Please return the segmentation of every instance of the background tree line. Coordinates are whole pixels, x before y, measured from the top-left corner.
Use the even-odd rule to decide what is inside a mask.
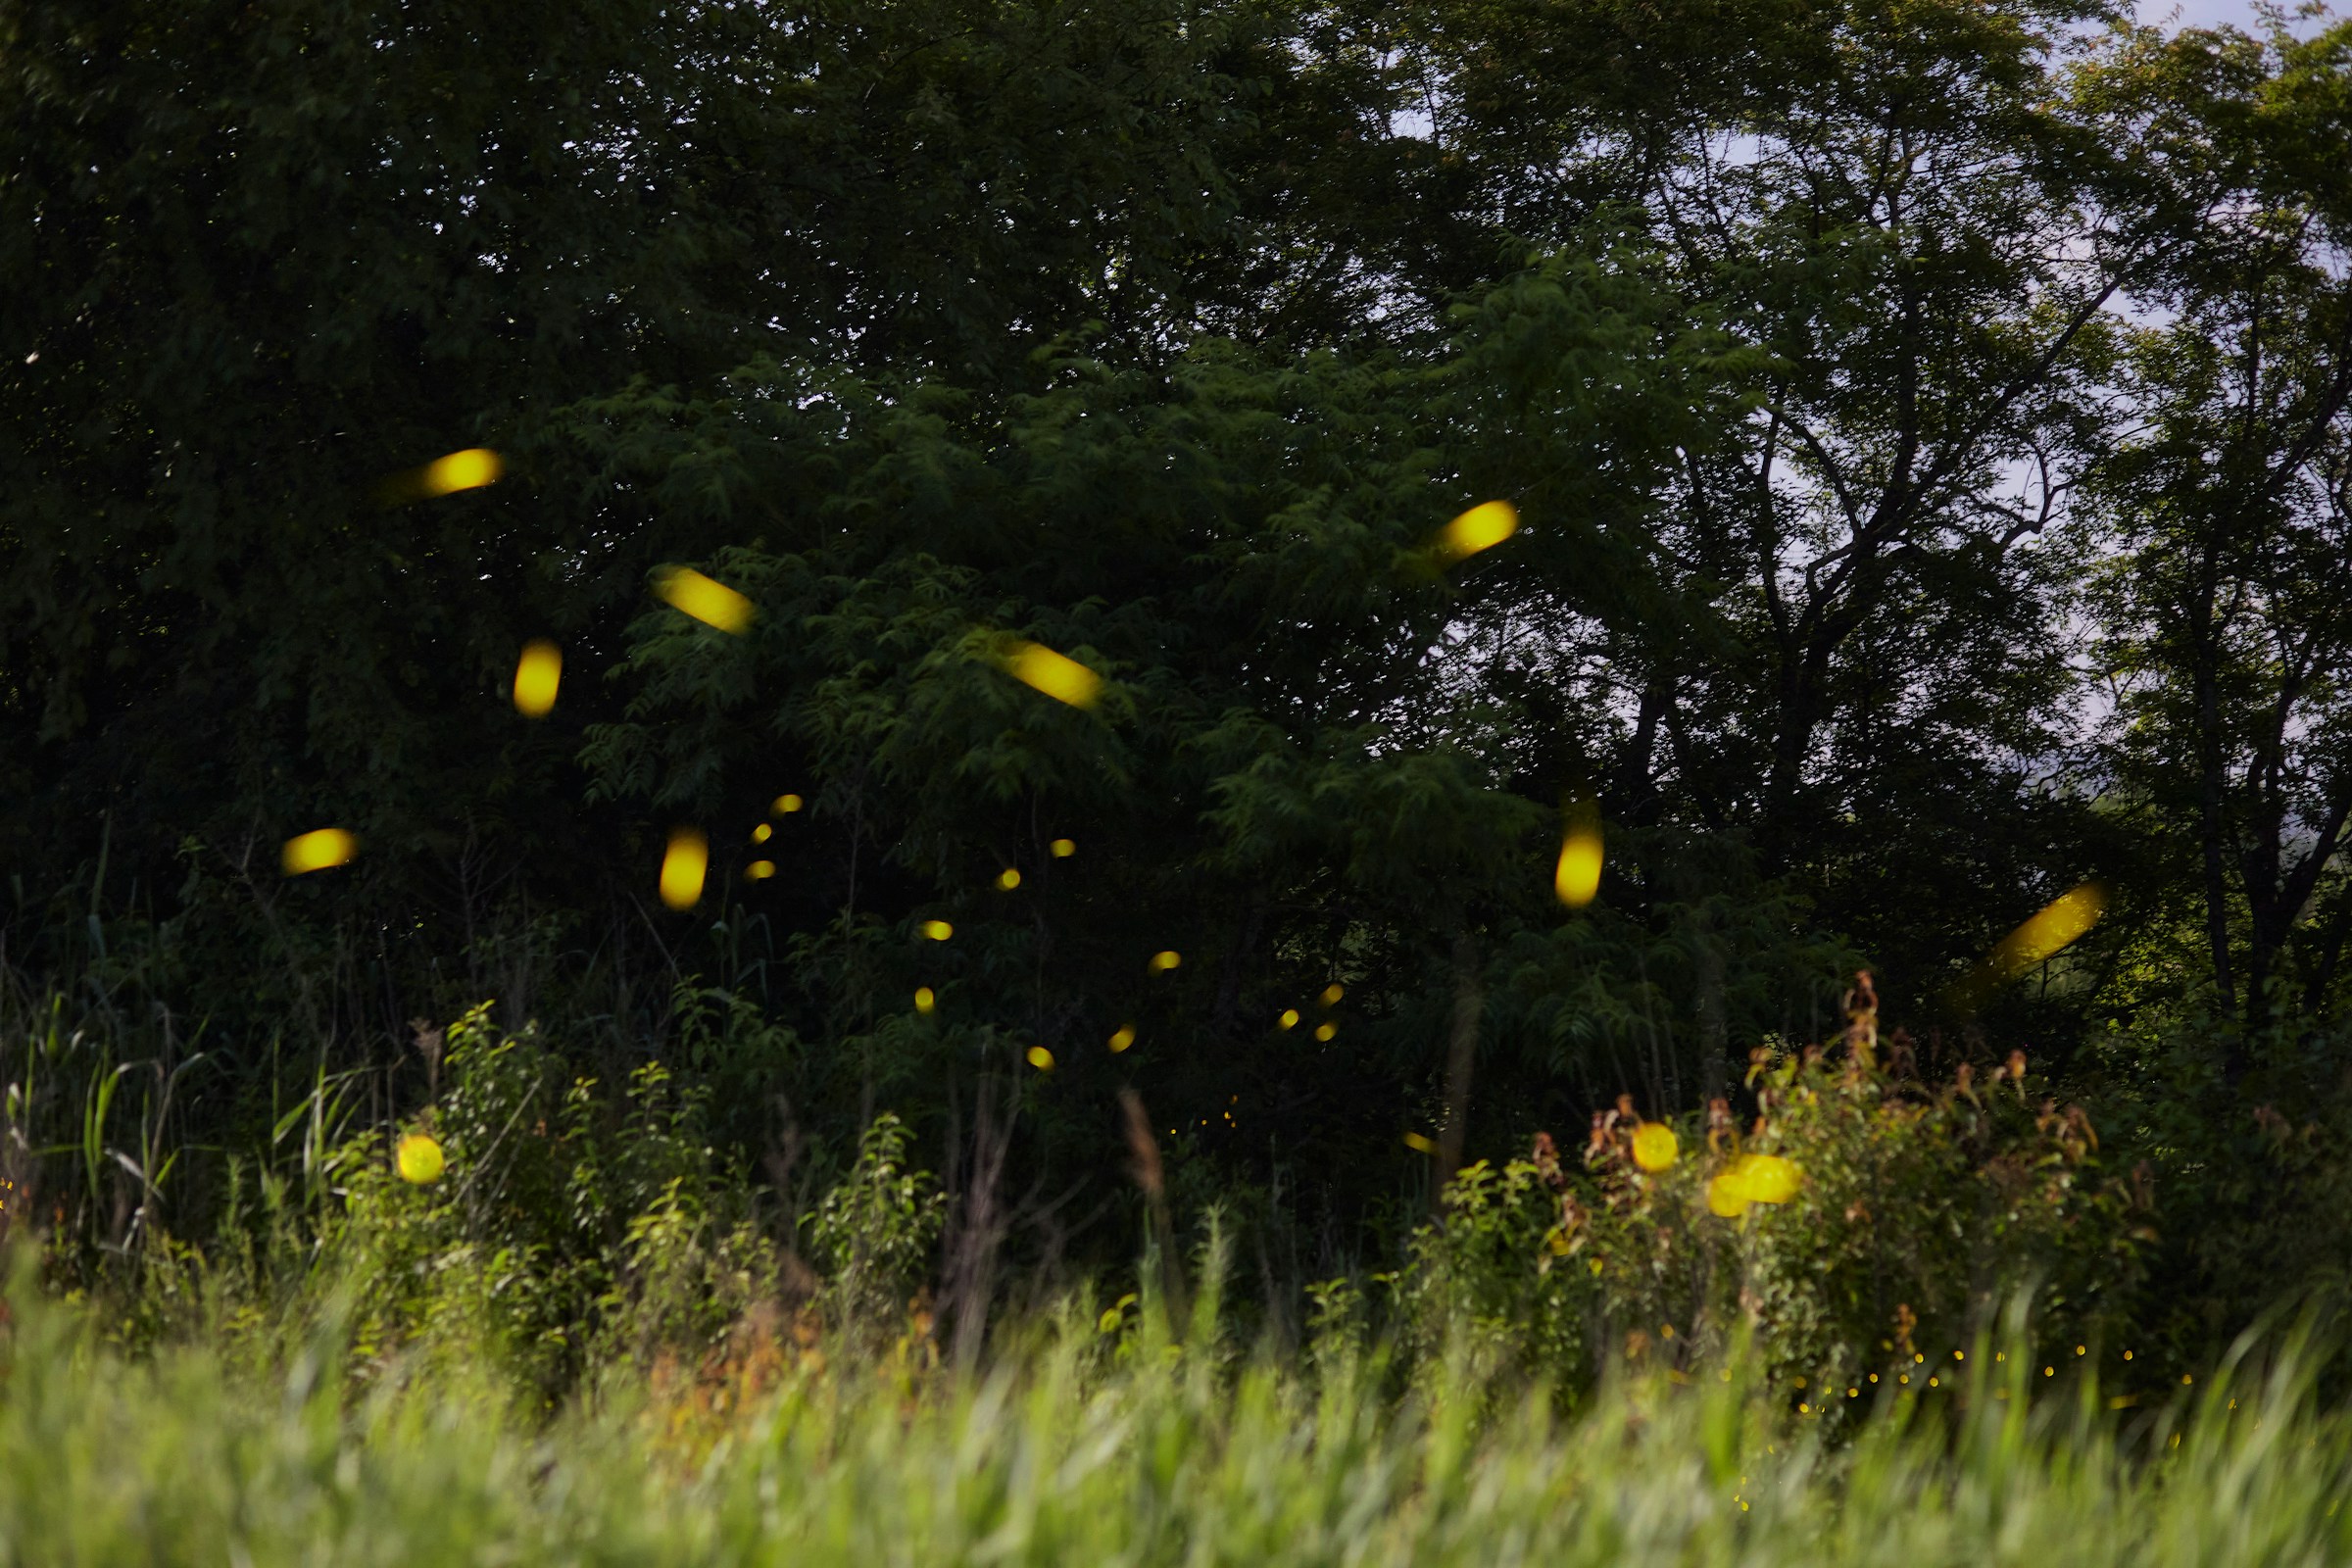
[[[615,1083],[656,1055],[706,1097],[710,1136],[789,1210],[889,1107],[949,1180],[951,1237],[1030,1260],[1126,1257],[1136,1237],[1116,1093],[1141,1093],[1185,1214],[1218,1200],[1256,1227],[1269,1272],[1325,1273],[1394,1244],[1430,1181],[1404,1131],[1496,1157],[1630,1094],[1654,1112],[1739,1095],[1751,1047],[1833,1036],[1852,968],[1867,963],[1926,1072],[2022,1048],[2132,1148],[2243,1137],[2248,1106],[2331,1103],[2343,1077],[2352,648],[2352,32],[2328,22],[2168,36],[2084,3],[1024,3],[284,4],[0,5],[0,859],[18,1164],[90,1250],[214,1223],[232,1158],[295,1159],[305,1093],[379,1122],[412,1114],[438,1089],[421,1027],[486,999],[576,1072]],[[2085,878],[2114,892],[2101,928],[1977,1012],[1949,989],[2009,926]],[[1610,854],[1599,901],[1564,911],[1548,881],[1567,803],[1597,800]],[[995,656],[1015,635],[1064,651],[1107,678],[1092,713],[1007,680]],[[755,625],[729,638],[653,599],[649,574],[688,562],[752,598]],[[387,507],[383,476],[476,444],[507,459],[497,486]],[[711,891],[686,914],[651,897],[672,825],[711,834]],[[1519,536],[1452,566],[1430,544],[1448,516],[1496,496],[1521,509]],[[565,649],[563,700],[534,723],[505,698],[518,648],[543,635]],[[366,847],[348,869],[283,880],[278,842],[334,822]],[[2256,1198],[2186,1178],[2210,1214]]]

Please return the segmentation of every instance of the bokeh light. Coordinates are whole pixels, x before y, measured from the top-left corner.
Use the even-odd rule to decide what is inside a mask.
[[[1109,1050],[1114,1054],[1123,1053],[1132,1046],[1136,1038],[1136,1031],[1132,1025],[1122,1025],[1111,1034],[1108,1043]]]
[[[1012,891],[1019,887],[1022,880],[1020,871],[1013,868],[1004,868],[996,879],[996,886],[1003,891]]]
[[[1670,1126],[1661,1122],[1646,1122],[1635,1131],[1632,1141],[1632,1151],[1635,1163],[1642,1170],[1653,1174],[1672,1168],[1679,1154],[1679,1140]]]
[[[1562,905],[1578,909],[1592,902],[1598,890],[1604,859],[1601,830],[1596,803],[1583,798],[1570,807],[1569,822],[1555,868],[1554,891]]]
[[[913,1004],[918,1013],[928,1014],[934,1010],[936,1005],[935,994],[930,987],[919,987],[913,994]]]
[[[1041,1071],[1051,1071],[1054,1065],[1054,1057],[1049,1050],[1042,1046],[1032,1046],[1025,1052],[1025,1058],[1031,1066]]]
[[[1074,841],[1068,838],[1058,838],[1051,842],[1051,854],[1055,858],[1069,858],[1076,854],[1076,846]]]
[[[669,836],[659,877],[659,894],[662,903],[674,911],[692,907],[702,897],[708,866],[708,840],[700,830],[678,827]]]
[[[1148,970],[1155,974],[1170,971],[1180,966],[1182,958],[1180,954],[1172,950],[1166,950],[1153,955],[1148,963]]]
[[[776,814],[782,815],[795,813],[803,809],[805,803],[803,797],[797,794],[787,793],[776,798],[771,807],[771,810]]]
[[[918,928],[922,936],[932,941],[945,942],[952,938],[954,931],[952,924],[944,920],[932,919],[922,922]]]
[[[1448,522],[1439,536],[1438,551],[1446,560],[1458,561],[1495,546],[1511,536],[1519,529],[1519,518],[1515,508],[1507,501],[1492,501],[1470,509]]]
[[[1320,994],[1318,999],[1325,1007],[1335,1006],[1345,996],[1344,987],[1336,982],[1325,988]]]
[[[1327,1043],[1336,1037],[1337,1025],[1331,1022],[1324,1022],[1316,1027],[1313,1033],[1315,1040]]]
[[[529,717],[542,717],[551,710],[557,699],[563,662],[562,652],[558,645],[548,639],[535,639],[525,644],[518,660],[513,686],[513,703],[518,712]]]
[[[504,462],[495,451],[483,448],[458,450],[439,459],[421,470],[419,487],[427,496],[440,496],[494,484],[504,475]]]
[[[1403,1142],[1407,1148],[1424,1154],[1435,1153],[1437,1147],[1436,1142],[1417,1132],[1409,1131],[1403,1134]]]
[[[1099,698],[1103,679],[1092,669],[1044,645],[1024,641],[1016,643],[1004,662],[1008,672],[1025,684],[1057,701],[1082,710],[1091,710]]]
[[[432,1184],[441,1177],[445,1169],[444,1152],[435,1140],[421,1133],[413,1133],[403,1137],[398,1144],[396,1153],[396,1170],[402,1180],[415,1185]]]
[[[759,881],[772,878],[776,873],[777,867],[772,860],[759,859],[746,866],[745,875],[748,880]]]
[[[1286,1009],[1278,1016],[1278,1026],[1285,1030],[1293,1029],[1298,1022],[1300,1015],[1297,1009]]]
[[[754,616],[754,608],[749,598],[690,567],[673,567],[657,574],[654,591],[665,602],[690,616],[730,635],[740,635],[747,630]]]
[[[358,840],[351,832],[338,828],[325,828],[296,836],[285,841],[281,853],[282,867],[286,875],[298,875],[342,865],[351,860],[358,853]]]

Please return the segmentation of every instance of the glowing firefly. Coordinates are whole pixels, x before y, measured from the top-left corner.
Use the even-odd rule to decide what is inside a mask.
[[[1130,1025],[1122,1025],[1109,1036],[1108,1047],[1113,1054],[1123,1053],[1132,1046],[1136,1038],[1136,1030]]]
[[[1327,1007],[1335,1005],[1342,1000],[1345,994],[1344,987],[1337,983],[1328,986],[1320,993],[1319,1000],[1323,1005]]]
[[[1294,1029],[1299,1020],[1299,1014],[1297,1009],[1286,1009],[1278,1016],[1278,1026],[1285,1030]]]
[[[662,903],[675,911],[692,907],[701,898],[707,873],[709,854],[707,838],[700,830],[679,827],[670,833],[659,877],[659,894]]]
[[[1054,1065],[1054,1058],[1052,1053],[1042,1046],[1031,1046],[1025,1054],[1025,1058],[1030,1065],[1041,1071],[1051,1071]]]
[[[1570,808],[1569,823],[1555,868],[1554,891],[1562,904],[1574,909],[1590,904],[1597,894],[1603,863],[1603,847],[1597,805],[1589,799],[1579,799]]]
[[[772,860],[761,859],[751,862],[745,869],[746,880],[759,881],[772,878],[776,873],[776,865]]]
[[[299,835],[284,842],[281,853],[281,862],[285,875],[298,875],[345,864],[357,855],[358,841],[352,833],[339,828],[326,828]]]
[[[1407,1148],[1424,1154],[1435,1153],[1437,1147],[1436,1143],[1420,1133],[1409,1131],[1403,1134],[1403,1142]]]
[[[1182,959],[1180,954],[1172,950],[1156,953],[1148,962],[1148,971],[1156,974],[1172,970],[1180,966]]]
[[[936,1004],[935,994],[931,988],[921,987],[914,992],[913,1003],[918,1013],[928,1014],[934,1010]]]
[[[940,942],[945,942],[951,939],[954,933],[954,929],[951,923],[944,920],[933,919],[922,922],[918,929],[925,938]]]
[[[690,567],[673,567],[657,574],[654,591],[673,608],[723,632],[738,636],[748,629],[754,615],[754,608],[749,598]]]
[[[1658,1173],[1670,1168],[1676,1161],[1679,1153],[1679,1142],[1671,1127],[1661,1122],[1646,1122],[1635,1131],[1632,1142],[1632,1152],[1635,1162],[1643,1172]]]
[[[778,797],[771,805],[771,810],[776,814],[791,814],[802,810],[805,803],[799,794],[785,794]]]
[[[1337,1025],[1327,1021],[1317,1026],[1314,1032],[1314,1038],[1319,1042],[1327,1043],[1336,1037]]]
[[[445,1155],[435,1139],[420,1133],[412,1133],[399,1140],[396,1152],[396,1170],[402,1180],[415,1185],[426,1185],[437,1181],[445,1171]]]
[[[555,706],[564,659],[558,645],[546,639],[535,639],[525,644],[518,661],[513,685],[513,702],[517,711],[528,717],[542,717]]]
[[[1099,697],[1103,680],[1093,669],[1040,644],[1025,641],[1014,644],[1004,666],[1013,677],[1055,700],[1084,710],[1093,708]]]
[[[1006,868],[996,878],[996,886],[1003,891],[1012,891],[1019,887],[1022,879],[1019,870],[1012,868]]]
[[[1058,838],[1051,842],[1051,854],[1055,858],[1070,858],[1076,853],[1076,846],[1073,840],[1066,838]]]
[[[1981,964],[1975,978],[1979,985],[1996,985],[2019,976],[2057,954],[2088,932],[2103,914],[2107,904],[2106,890],[2097,882],[2085,882],[2068,891],[2005,936]]]
[[[1519,528],[1518,513],[1509,502],[1492,501],[1473,508],[1455,517],[1441,531],[1437,546],[1439,553],[1448,561],[1458,561],[1495,546],[1514,534]]]

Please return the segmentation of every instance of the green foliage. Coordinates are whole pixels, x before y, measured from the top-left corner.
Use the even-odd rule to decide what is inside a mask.
[[[1886,1396],[1839,1455],[1736,1361],[1681,1387],[1662,1377],[1621,1380],[1576,1414],[1452,1364],[1415,1399],[1387,1398],[1372,1365],[1304,1376],[1263,1359],[1222,1368],[1196,1341],[1169,1354],[1106,1356],[1092,1323],[1063,1317],[984,1378],[914,1381],[889,1359],[794,1374],[707,1446],[682,1442],[671,1405],[630,1402],[569,1412],[551,1426],[513,1412],[459,1365],[413,1386],[347,1399],[322,1356],[260,1378],[229,1372],[202,1346],[130,1362],[93,1342],[77,1316],[22,1291],[12,1298],[0,1421],[0,1551],[10,1563],[587,1561],[605,1564],[1188,1561],[1386,1565],[1483,1564],[1533,1553],[1573,1564],[1882,1564],[1891,1561],[2290,1563],[2339,1560],[2352,1549],[2352,1524],[2337,1504],[2352,1468],[2352,1422],[2315,1390],[2292,1346],[2273,1368],[2243,1365],[2172,1398],[2114,1413],[2091,1379],[2042,1380],[2020,1361],[1979,1358],[1951,1390]]]
[[[842,1325],[888,1324],[909,1308],[930,1272],[931,1257],[944,1222],[945,1199],[927,1173],[906,1169],[909,1134],[896,1114],[879,1114],[860,1137],[857,1159],[845,1177],[807,1217],[810,1256],[826,1280],[827,1305]]]
[[[1435,1346],[1465,1315],[1530,1368],[1570,1389],[1587,1387],[1619,1358],[1690,1368],[1744,1346],[1776,1384],[1826,1391],[1831,1409],[1850,1412],[1871,1384],[1957,1378],[1956,1356],[1983,1341],[2021,1295],[2033,1295],[2032,1341],[2071,1359],[2075,1344],[2098,1345],[2123,1382],[2131,1311],[2153,1231],[2125,1185],[2101,1174],[2095,1134],[2079,1108],[2030,1103],[2020,1056],[1983,1087],[1967,1074],[1935,1089],[1895,1077],[1855,1056],[1838,1063],[1812,1052],[1759,1055],[1751,1076],[1761,1113],[1743,1136],[1718,1107],[1712,1126],[1680,1123],[1681,1155],[1663,1172],[1642,1171],[1631,1156],[1631,1110],[1598,1123],[1583,1161],[1559,1157],[1544,1139],[1535,1158],[1471,1166],[1447,1189],[1445,1218],[1415,1239],[1415,1269],[1400,1278],[1401,1305],[1423,1344]],[[1756,1203],[1730,1217],[1710,1208],[1709,1185],[1751,1154],[1793,1161],[1801,1185],[1786,1203]]]

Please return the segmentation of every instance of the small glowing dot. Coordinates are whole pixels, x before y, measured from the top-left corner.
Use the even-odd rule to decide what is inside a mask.
[[[933,919],[922,922],[918,928],[922,936],[933,941],[945,942],[953,937],[954,929],[951,923],[943,920]]]
[[[753,830],[751,836],[754,843],[764,843],[772,837],[773,829],[770,824],[763,822],[757,825]]]
[[[1317,1026],[1314,1032],[1314,1038],[1320,1042],[1329,1042],[1336,1036],[1337,1028],[1336,1024],[1326,1022]]]
[[[1874,1385],[1880,1381],[1880,1374],[1873,1373],[1868,1375],[1868,1381]]]
[[[1802,1376],[1798,1376],[1793,1379],[1793,1386],[1800,1390],[1807,1388],[1808,1384],[1808,1380]]]
[[[1406,1132],[1403,1136],[1403,1143],[1409,1148],[1421,1153],[1433,1153],[1437,1147],[1434,1141],[1417,1132]]]
[[[1939,1387],[1939,1379],[1935,1376],[1931,1376],[1928,1381],[1931,1388]]]
[[[2046,1378],[2054,1376],[2054,1366],[2045,1366],[2044,1373]]]
[[[1859,1390],[1855,1387],[1849,1387],[1846,1391],[1846,1396],[1850,1398],[1858,1396]]]
[[[2130,1350],[2126,1350],[2123,1354],[2123,1359],[2128,1361],[2133,1359],[2133,1352]]]
[[[1042,1046],[1031,1046],[1025,1054],[1025,1058],[1030,1065],[1042,1071],[1051,1071],[1054,1064],[1054,1059],[1051,1052]]]
[[[2184,1386],[2190,1385],[2193,1381],[2192,1376],[2184,1374],[2180,1381]]]
[[[1810,1407],[1809,1403],[1800,1402],[1799,1408],[1800,1414],[1805,1414],[1810,1413]]]
[[[772,860],[759,859],[746,866],[745,875],[748,880],[759,881],[772,878],[776,873],[777,867]]]
[[[2079,1356],[2086,1354],[2086,1348],[2082,1346],[2078,1346],[2074,1352]]]
[[[754,616],[754,607],[746,596],[689,567],[672,567],[658,574],[654,583],[657,595],[682,612],[732,636],[746,632]]]
[[[1286,1009],[1280,1014],[1277,1025],[1285,1031],[1295,1027],[1299,1020],[1299,1013],[1295,1009]]]
[[[662,901],[671,909],[682,910],[693,906],[702,896],[708,865],[708,840],[702,832],[690,828],[678,828],[670,833],[660,874],[659,891]]]
[[[1123,1025],[1109,1036],[1109,1050],[1115,1054],[1124,1052],[1132,1046],[1136,1038],[1136,1030],[1131,1026]]]
[[[1021,874],[1016,868],[1005,868],[996,879],[996,886],[1002,891],[1010,891],[1018,888],[1021,882]]]
[[[936,1005],[935,994],[931,988],[921,987],[914,992],[913,1001],[915,1008],[918,1012],[927,1014],[933,1011]]]
[[[1176,969],[1182,962],[1181,955],[1173,950],[1166,950],[1156,954],[1149,960],[1148,969],[1154,974]]]
[[[2005,1352],[1996,1352],[1996,1362],[2005,1362],[2006,1357]]]
[[[1071,858],[1076,852],[1076,846],[1073,840],[1066,838],[1058,838],[1051,842],[1050,851],[1054,858]]]
[[[1965,1359],[1965,1351],[1955,1350],[1953,1356],[1956,1361]]]
[[[1345,994],[1344,989],[1340,984],[1336,983],[1328,986],[1320,993],[1319,1000],[1322,1005],[1327,1007],[1335,1005],[1342,1000]]]
[[[1902,1385],[1907,1385],[1909,1381],[1908,1374],[1903,1374],[1898,1376],[1898,1383]]]
[[[789,794],[780,795],[772,804],[771,808],[775,814],[793,814],[803,809],[805,803],[803,797],[797,794]]]
[[[1915,1363],[1924,1363],[1925,1359],[1924,1353],[1919,1353],[1915,1352],[1914,1359]]]
[[[513,702],[517,711],[528,717],[543,717],[556,704],[564,656],[557,644],[545,639],[535,639],[524,646],[519,657],[513,686]]]
[[[350,832],[337,828],[326,828],[296,836],[285,841],[281,853],[281,864],[286,875],[298,875],[345,864],[357,855],[358,841]]]

